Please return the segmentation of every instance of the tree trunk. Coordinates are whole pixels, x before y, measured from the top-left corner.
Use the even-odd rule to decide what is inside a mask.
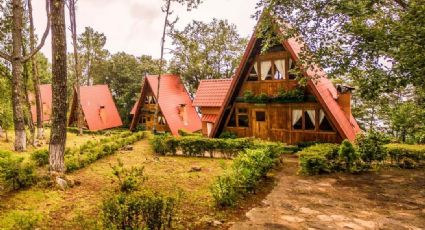
[[[14,125],[15,133],[15,140],[14,147],[15,151],[21,152],[26,150],[26,138],[24,116],[23,108],[22,103],[22,97],[21,92],[23,91],[22,84],[23,86],[22,77],[22,64],[21,60],[22,50],[22,38],[23,16],[23,5],[21,0],[13,0],[13,26],[12,30],[13,50],[11,64],[12,62],[12,94],[13,116]]]
[[[159,109],[160,83],[163,66],[164,58],[164,50],[166,31],[168,23],[168,18],[170,14],[171,0],[167,0],[166,3],[166,8],[165,12],[166,14],[164,23],[163,28],[163,32],[161,42],[161,51],[160,62],[158,80],[157,90],[156,99],[156,103],[154,116],[153,127],[152,129],[153,133],[156,133],[156,126],[158,123],[159,115],[158,117]]]
[[[24,68],[23,75],[23,79],[24,85],[23,83],[24,89],[23,98],[26,107],[24,115],[26,119],[26,123],[28,127],[30,132],[30,136],[29,141],[30,145],[35,146],[37,145],[36,140],[34,123],[32,119],[31,107],[31,103],[29,99],[28,84],[29,86],[29,75],[30,75],[28,66],[28,62],[23,63],[23,70]],[[26,50],[24,42],[22,44],[22,56],[26,56]]]
[[[35,57],[31,57],[32,71],[32,78],[34,87],[35,101],[36,108],[37,130],[37,139],[44,139],[43,117],[42,119],[43,110],[40,91],[40,82],[37,63]],[[31,50],[32,52],[35,48],[35,43],[34,26],[32,10],[32,1],[28,0],[29,19],[30,25],[29,32],[30,30],[30,44]]]
[[[75,6],[76,3],[75,0],[69,0],[69,10],[71,29],[72,38],[74,54],[75,70],[75,86],[77,101],[76,113],[77,115],[77,126],[79,131],[79,135],[83,135],[83,131],[82,126],[83,128],[82,119],[83,117],[81,111],[80,87],[81,72],[78,54],[77,31],[76,29],[77,27],[76,23]]]
[[[50,4],[52,37],[52,111],[52,124],[49,149],[49,158],[50,170],[54,172],[62,173],[65,171],[64,156],[66,139],[67,103],[67,63],[66,56],[67,58],[66,42],[64,2],[63,0],[50,0]]]

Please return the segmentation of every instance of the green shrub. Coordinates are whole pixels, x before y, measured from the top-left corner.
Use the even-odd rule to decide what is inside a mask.
[[[35,173],[35,166],[28,162],[24,162],[24,159],[21,157],[15,157],[9,156],[0,158],[0,178],[1,182],[8,188],[12,190],[15,190],[28,187],[32,185],[36,182],[37,177]]]
[[[113,174],[116,177],[120,187],[120,191],[123,192],[130,192],[135,191],[141,186],[145,179],[144,174],[144,167],[133,167],[129,169],[124,168],[124,166],[121,160],[118,160],[118,165],[114,166],[112,166]]]
[[[270,170],[278,164],[280,155],[279,148],[269,147],[263,147],[265,148],[252,149],[248,149],[245,151],[240,153],[234,160],[234,162],[230,170],[223,176],[216,179],[210,188],[213,197],[216,205],[222,207],[234,205],[239,197],[247,193],[255,191],[261,181],[267,174]]]
[[[49,151],[46,149],[40,149],[42,150],[37,150],[31,153],[31,154],[30,158],[35,162],[38,167],[43,166],[49,164]]]
[[[166,197],[157,193],[149,194],[151,193],[132,193],[130,194],[122,193],[114,197],[104,200],[102,208],[102,216],[103,224],[105,229],[147,229],[154,230],[171,229],[175,213],[175,199],[171,197]]]
[[[314,175],[322,173],[329,173],[335,171],[339,166],[338,159],[338,155],[339,145],[333,144],[317,144],[304,149],[298,153],[299,155],[300,173],[308,175]]]
[[[425,145],[418,145],[398,144],[389,144],[385,146],[387,148],[390,160],[393,165],[398,166],[402,168],[415,168],[425,164]]]
[[[359,158],[357,153],[351,142],[347,140],[344,140],[341,144],[338,151],[339,156],[339,160],[345,163],[345,171],[349,172],[353,172],[358,170],[355,168],[355,164],[358,163]]]
[[[381,162],[386,159],[388,154],[386,149],[384,145],[388,143],[389,139],[383,134],[375,131],[371,131],[365,134],[361,134],[356,137],[356,142],[360,156],[360,157],[367,165],[371,165],[373,161]]]
[[[219,138],[228,139],[236,139],[237,137],[238,136],[234,133],[229,131],[225,131],[221,133],[219,137]]]
[[[41,215],[32,211],[15,211],[12,213],[13,225],[13,229],[20,230],[28,230],[37,229],[37,224],[41,221],[42,217]]]
[[[230,175],[225,175],[217,178],[210,188],[211,193],[215,202],[216,206],[221,207],[226,207],[233,206],[235,205],[238,198],[239,198],[239,194],[236,190],[237,185],[236,184],[234,179],[234,176]]]

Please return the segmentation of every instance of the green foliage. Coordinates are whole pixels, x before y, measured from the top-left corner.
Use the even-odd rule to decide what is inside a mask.
[[[11,103],[12,99],[11,96],[10,81],[8,81],[8,79],[0,77],[0,127],[6,131],[12,128],[13,126],[12,104]],[[3,66],[0,62],[0,76],[2,71]]]
[[[391,162],[393,165],[398,166],[402,168],[415,168],[420,166],[425,165],[425,145],[417,145],[397,144],[390,144],[386,145]]]
[[[31,186],[36,182],[37,178],[35,171],[35,166],[29,162],[24,162],[24,159],[21,157],[16,157],[6,154],[2,156],[4,157],[0,157],[0,184],[2,184],[7,188],[11,190],[17,190],[21,188],[25,188]]]
[[[301,102],[305,101],[305,99],[304,90],[300,88],[298,88],[291,90],[287,91],[282,89],[280,90],[279,91],[277,96],[270,96],[264,93],[260,93],[259,95],[255,95],[253,92],[248,90],[243,92],[243,96],[242,98],[238,98],[238,101],[242,102],[251,103],[256,103],[260,104],[269,103],[284,103],[297,102]]]
[[[157,193],[131,193],[129,194],[121,193],[114,197],[104,200],[102,208],[102,213],[103,227],[106,229],[149,229],[154,230],[171,229],[175,213],[175,199],[171,197],[166,197]]]
[[[49,151],[46,149],[40,149],[42,150],[37,150],[32,152],[30,158],[35,162],[38,167],[43,166],[49,164]]]
[[[338,151],[340,161],[345,162],[345,170],[348,172],[352,172],[357,170],[354,168],[354,164],[358,162],[359,158],[358,154],[355,149],[351,142],[347,140],[344,140],[341,144]]]
[[[36,229],[38,223],[41,221],[42,217],[40,214],[35,213],[31,211],[16,211],[12,213],[13,225],[13,229],[20,230],[29,230]]]
[[[73,149],[66,152],[65,157],[65,165],[68,173],[84,167],[96,161],[97,160],[114,153],[121,148],[125,146],[133,143],[144,138],[146,133],[142,132],[132,133],[128,131],[118,134],[116,134],[108,138],[101,139],[99,142],[95,142],[89,141],[78,148]]]
[[[396,135],[400,141],[405,142],[409,139],[416,142],[415,135],[419,132],[425,129],[425,124],[423,121],[425,118],[425,110],[421,109],[416,103],[410,102],[403,102],[405,103],[400,103],[395,106],[390,112],[390,122],[392,130],[397,133]]]
[[[219,138],[226,139],[235,139],[237,138],[237,134],[229,131],[225,131],[221,133],[219,137]]]
[[[339,146],[335,144],[317,144],[312,146],[311,146],[304,149],[298,153],[299,155],[300,173],[307,175],[314,175],[324,173],[329,173],[335,171],[339,167],[338,156]]]
[[[381,133],[376,131],[371,131],[364,134],[359,134],[356,138],[356,142],[361,159],[368,164],[370,164],[374,161],[381,162],[386,159],[388,153],[384,145],[389,142],[388,137]]]
[[[236,26],[227,22],[229,21],[213,19],[211,23],[207,24],[200,21],[194,21],[189,24],[182,30],[175,30],[170,34],[173,40],[174,50],[172,51],[173,57],[171,60],[170,67],[171,72],[179,74],[182,78],[190,93],[194,94],[199,85],[200,80],[207,79],[231,78],[237,68],[240,59],[246,47],[247,39],[241,38],[237,31]]]
[[[144,173],[144,167],[133,167],[129,169],[124,168],[124,166],[121,160],[118,160],[118,165],[114,166],[112,166],[113,174],[117,179],[120,187],[120,191],[123,192],[132,192],[137,190],[142,184],[145,180]]]
[[[261,181],[267,174],[270,170],[278,164],[280,153],[281,155],[280,149],[275,146],[271,146],[255,149],[247,149],[246,151],[242,152],[235,158],[232,166],[226,174],[217,178],[210,188],[210,190],[217,206],[222,207],[233,206],[241,196],[248,193],[255,192],[255,190],[259,185]]]
[[[190,156],[206,156],[208,152],[210,156],[213,157],[215,152],[220,152],[225,157],[231,158],[237,155],[241,151],[248,148],[253,146],[253,140],[245,138],[233,139],[215,139],[207,138],[200,136],[192,136],[174,137],[170,135],[166,134],[167,135],[157,135],[151,140],[151,144],[155,153],[161,155],[171,154],[175,155],[180,149],[183,155]]]

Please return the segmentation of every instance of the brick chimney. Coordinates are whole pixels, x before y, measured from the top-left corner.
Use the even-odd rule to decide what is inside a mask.
[[[188,125],[188,116],[187,111],[186,104],[180,104],[179,111],[179,115],[181,118],[184,124],[184,125]]]
[[[337,102],[343,111],[348,120],[349,119],[351,118],[351,102],[352,92],[354,89],[354,88],[349,86],[343,85],[337,85],[337,89],[338,95]]]

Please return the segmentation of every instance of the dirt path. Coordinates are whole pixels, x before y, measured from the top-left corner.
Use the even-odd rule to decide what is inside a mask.
[[[230,229],[234,230],[265,229],[425,229],[425,169],[415,170],[386,169],[376,173],[367,173],[359,175],[338,174],[308,177],[296,175],[298,168],[297,159],[293,157],[285,160],[283,170],[279,173],[276,187],[272,191],[263,201],[261,205],[252,209],[246,213],[246,220],[234,223]]]

